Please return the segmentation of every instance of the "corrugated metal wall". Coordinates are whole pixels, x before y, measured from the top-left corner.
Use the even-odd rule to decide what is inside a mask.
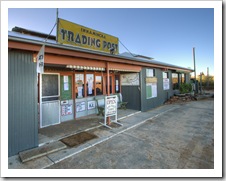
[[[140,86],[121,86],[122,90],[122,94],[123,100],[124,102],[128,102],[129,103],[125,106],[129,109],[138,110],[140,111],[141,109],[141,99],[140,90]]]
[[[170,89],[168,90],[163,90],[163,75],[162,70],[158,69],[155,69],[155,77],[157,77],[157,97],[147,99],[146,96],[146,84],[145,80],[146,76],[146,68],[143,68],[141,72],[141,84],[142,88],[141,95],[141,111],[146,111],[156,107],[164,104],[165,101],[173,95],[172,80],[172,73],[171,71],[167,71],[169,72],[169,79]]]
[[[37,103],[37,82],[36,63],[33,63],[33,57],[31,53],[24,52],[20,52],[9,50],[8,63],[8,156],[12,156],[17,154],[18,152],[38,146],[38,126]]]

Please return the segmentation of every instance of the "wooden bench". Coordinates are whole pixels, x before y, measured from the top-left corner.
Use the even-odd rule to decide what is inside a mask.
[[[104,115],[105,111],[104,113],[105,109],[105,97],[103,96],[98,97],[100,96],[96,97],[95,96],[96,106],[97,104],[98,114],[96,115],[100,115],[100,113],[103,117]]]
[[[123,109],[126,110],[127,109],[126,106],[128,103],[129,102],[123,102],[122,98],[122,94],[121,93],[117,93],[119,94],[116,94],[118,99],[118,107],[119,109]]]

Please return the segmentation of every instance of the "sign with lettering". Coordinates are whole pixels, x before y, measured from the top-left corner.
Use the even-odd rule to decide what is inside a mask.
[[[65,44],[74,45],[72,46],[77,46],[90,49],[109,53],[117,54],[119,53],[118,46],[118,38],[89,28],[61,19],[58,19],[57,39],[58,43]]]
[[[116,95],[114,96],[106,96],[105,99],[105,116],[107,117],[112,116],[117,114],[117,97]]]
[[[43,45],[38,53],[37,58],[37,73],[44,73],[44,57],[45,45]]]
[[[169,90],[170,87],[169,78],[163,78],[163,90]]]

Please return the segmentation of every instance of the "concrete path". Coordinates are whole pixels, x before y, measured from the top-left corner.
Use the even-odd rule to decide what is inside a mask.
[[[92,131],[93,133],[104,137],[108,136],[109,140],[103,140],[102,143],[90,145],[89,149],[86,149],[81,152],[76,153],[69,158],[56,163],[48,168],[63,168],[70,169],[74,168],[81,169],[161,169],[210,169],[214,168],[214,139],[213,100],[208,101],[192,102],[178,106],[163,106],[157,109],[131,117],[122,121],[124,125],[113,130],[108,130],[101,128],[103,130],[97,129]],[[50,158],[54,160],[54,156],[50,154]]]
[[[77,147],[67,148],[54,153],[48,154],[40,158],[22,164],[17,157],[9,159],[9,168],[57,168],[65,169],[82,168],[91,169],[95,168],[109,169],[122,168],[126,169],[131,168],[144,169],[159,168],[179,168],[210,169],[214,167],[214,116],[214,103],[213,99],[199,101],[189,102],[185,104],[169,105],[162,106],[147,112],[138,113],[120,120],[123,126],[112,124],[113,130],[102,126],[88,131],[99,137]]]

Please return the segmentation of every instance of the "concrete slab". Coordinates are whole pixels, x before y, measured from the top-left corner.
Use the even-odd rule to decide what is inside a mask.
[[[57,163],[76,154],[89,148],[90,146],[90,144],[86,143],[85,144],[81,144],[80,146],[70,148],[63,150],[61,150],[57,152],[48,154],[47,157],[55,163]]]
[[[28,150],[24,151],[19,153],[20,158],[23,163],[31,160],[40,157],[47,155],[47,154],[55,152],[66,148],[66,145],[59,141],[58,141],[56,142],[55,142],[44,145],[43,146]]]
[[[48,167],[54,164],[48,157],[44,156],[37,159],[34,159],[30,161],[28,161],[24,163],[22,163],[19,157],[19,155],[15,155],[15,156],[9,158],[8,164],[8,168],[11,169],[42,169],[46,167]]]
[[[214,168],[214,152],[213,148],[214,144],[213,119],[213,100],[210,101],[198,101],[192,102],[175,107],[172,109],[164,106],[163,109],[157,109],[152,112],[146,112],[139,116],[139,114],[127,119],[122,120],[123,126],[118,127],[111,129],[104,129],[105,133],[102,137],[109,135],[109,137],[107,137],[100,142],[92,145],[79,153],[70,157],[47,168],[58,169],[116,169],[186,169],[184,168],[191,169],[210,169]],[[108,131],[113,133],[110,137]],[[128,128],[129,123],[134,123]],[[132,122],[134,118],[137,122]],[[146,116],[150,116],[145,120]]]
[[[214,126],[213,117],[214,112],[213,105],[213,101],[203,100],[205,101],[196,101],[181,105],[169,105],[162,106],[147,112],[137,113],[130,117],[126,117],[120,120],[123,126],[114,125],[109,129],[97,123],[98,127],[91,129],[88,131],[98,136],[98,138],[89,141],[77,147],[69,148],[48,154],[47,155],[21,164],[19,157],[13,162],[9,162],[9,168],[60,168],[64,169],[69,168],[88,168],[92,169],[103,168],[103,169],[110,168],[160,168],[172,169],[180,168],[213,168],[214,158],[213,150],[214,134],[213,130]],[[68,122],[65,128],[70,127]]]

